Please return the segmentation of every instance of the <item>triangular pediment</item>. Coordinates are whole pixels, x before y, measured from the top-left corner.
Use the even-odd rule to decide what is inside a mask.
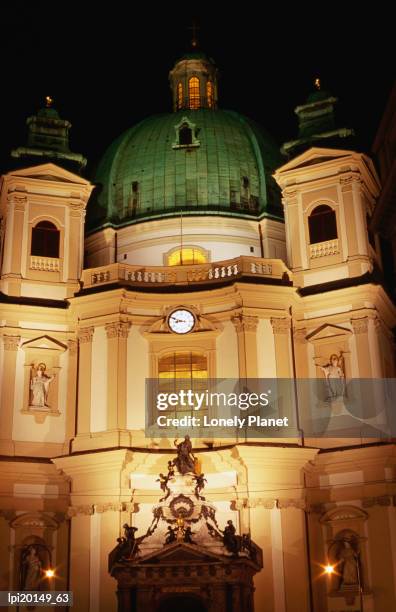
[[[68,347],[61,342],[57,340],[46,335],[44,335],[34,339],[29,340],[22,344],[22,349],[39,350],[57,351],[57,352],[66,350]]]
[[[280,174],[291,170],[295,170],[309,166],[346,157],[353,157],[353,152],[347,150],[312,147],[285,164],[276,170],[276,174]]]
[[[142,564],[146,563],[173,564],[177,563],[182,564],[195,563],[199,562],[203,563],[224,562],[225,558],[210,551],[196,544],[178,543],[177,543],[167,545],[158,551],[149,554],[140,559],[138,563]]]
[[[89,186],[90,182],[80,176],[73,173],[50,162],[26,168],[15,170],[9,173],[8,176],[28,178],[51,181],[58,182],[66,182],[74,185]]]
[[[324,324],[306,336],[306,340],[313,341],[327,339],[344,337],[353,333],[349,329],[339,326],[331,324]]]

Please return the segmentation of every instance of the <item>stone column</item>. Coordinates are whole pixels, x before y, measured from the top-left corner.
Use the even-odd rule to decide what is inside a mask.
[[[351,319],[351,323],[355,338],[359,373],[359,378],[371,378],[372,374],[370,359],[370,350],[368,336],[368,317],[364,317],[359,319]]]
[[[303,503],[302,501],[300,505],[298,500],[284,503],[278,501],[278,504],[281,509],[281,522],[283,549],[283,560],[286,608],[288,612],[298,612],[309,609],[309,585],[308,554],[306,545],[305,522]]]
[[[14,454],[14,444],[12,438],[14,400],[16,369],[17,353],[19,344],[21,339],[20,336],[7,335],[3,335],[4,353],[3,379],[1,391],[0,429],[0,453],[10,455]]]
[[[275,348],[276,366],[277,378],[292,378],[290,346],[290,320],[287,318],[271,318],[271,324],[273,329]]]
[[[232,320],[236,329],[238,341],[239,376],[241,378],[258,378],[257,349],[257,335],[258,317],[254,316],[249,316],[240,314],[242,315],[235,316]]]
[[[92,361],[92,343],[94,331],[94,327],[81,328],[78,332],[79,348],[79,377],[78,400],[77,431],[77,435],[89,435],[90,431],[91,399],[91,383]]]
[[[107,401],[107,430],[122,429],[126,429],[127,419],[127,403],[126,399],[127,389],[127,340],[130,326],[130,322],[119,321],[110,323],[105,325],[108,341],[108,362]]]
[[[71,519],[70,572],[70,588],[73,592],[74,598],[73,612],[87,612],[90,608],[90,562],[91,516],[88,514],[79,514]]]
[[[13,225],[12,244],[11,267],[11,273],[20,277],[22,272],[23,262],[23,255],[22,251],[25,215],[27,200],[27,196],[21,196],[13,195],[11,201],[13,205]]]
[[[65,431],[64,453],[68,454],[70,450],[69,446],[76,433],[75,429],[76,399],[77,371],[77,360],[78,344],[77,340],[69,339],[68,342],[68,357],[67,380],[66,418]]]

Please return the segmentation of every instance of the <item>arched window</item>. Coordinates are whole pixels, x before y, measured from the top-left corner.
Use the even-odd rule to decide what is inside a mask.
[[[168,257],[168,266],[184,265],[199,264],[207,263],[208,260],[206,255],[201,249],[192,247],[183,247],[185,248],[174,250]]]
[[[311,213],[308,220],[310,244],[313,244],[338,238],[337,237],[336,215],[334,210],[327,205],[318,205]]]
[[[60,233],[54,224],[48,221],[40,221],[32,230],[31,251],[31,255],[52,258],[59,258]]]
[[[200,105],[200,88],[199,79],[196,77],[191,77],[188,82],[189,88],[189,109],[198,109]]]
[[[213,85],[211,81],[207,81],[206,88],[207,98],[207,102],[208,108],[213,108]]]
[[[177,86],[177,108],[180,109],[182,108],[183,104],[183,87],[181,82],[179,82]]]
[[[179,144],[182,145],[187,146],[192,144],[192,132],[191,128],[187,125],[183,124],[179,131]]]
[[[207,389],[208,381],[207,357],[204,354],[196,352],[184,351],[167,353],[159,359],[158,365],[159,391],[163,393],[177,392],[183,389],[203,392]],[[187,406],[179,405],[172,407],[177,416],[189,415],[194,413],[193,407]],[[200,415],[205,408],[204,405],[200,411]]]

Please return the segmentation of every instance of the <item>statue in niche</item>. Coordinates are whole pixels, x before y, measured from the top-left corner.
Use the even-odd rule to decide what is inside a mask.
[[[48,376],[46,373],[46,364],[42,362],[38,364],[36,369],[32,368],[32,372],[30,386],[31,395],[30,406],[45,408],[49,408],[48,403],[48,396],[50,384],[54,380],[55,376]]]
[[[21,589],[28,591],[35,591],[40,589],[40,584],[42,577],[42,563],[38,554],[37,547],[30,545],[22,551],[21,560]]]
[[[344,362],[343,353],[341,350],[339,355],[335,354],[331,355],[328,363],[324,365],[316,364],[315,365],[322,370],[325,377],[328,396],[328,399],[334,399],[342,397],[345,395],[345,383]]]
[[[341,577],[340,588],[360,585],[359,584],[359,570],[358,566],[359,560],[357,552],[354,549],[351,540],[348,538],[342,540],[342,546],[337,554],[341,565],[340,569]]]

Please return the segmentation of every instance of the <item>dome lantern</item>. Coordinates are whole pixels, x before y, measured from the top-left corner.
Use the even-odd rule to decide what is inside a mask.
[[[218,93],[217,82],[217,68],[212,60],[203,53],[196,50],[196,44],[192,52],[185,54],[182,58],[178,60],[169,74],[169,79],[172,92],[173,108],[175,112],[183,109],[196,110],[204,108],[213,110],[217,108]]]

